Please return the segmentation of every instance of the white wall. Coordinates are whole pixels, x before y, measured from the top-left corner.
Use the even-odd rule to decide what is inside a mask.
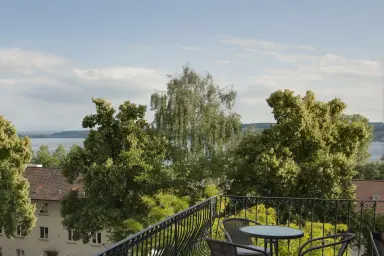
[[[0,246],[2,249],[2,256],[16,256],[16,249],[21,249],[25,251],[25,256],[43,256],[45,251],[58,251],[60,256],[83,256],[92,255],[105,249],[104,245],[107,246],[110,244],[107,239],[104,232],[102,232],[102,244],[84,244],[80,241],[73,242],[68,240],[68,231],[64,229],[61,223],[62,219],[60,215],[60,202],[56,201],[43,201],[48,203],[48,215],[40,215],[39,213],[40,201],[35,201],[37,212],[36,211],[37,220],[36,225],[32,232],[29,236],[22,238],[16,237],[12,239],[7,239],[4,234],[0,236]],[[48,240],[40,239],[40,228],[41,226],[49,228],[48,233]]]

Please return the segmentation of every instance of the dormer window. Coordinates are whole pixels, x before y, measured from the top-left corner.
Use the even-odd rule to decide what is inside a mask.
[[[374,195],[371,197],[373,201],[378,201],[379,199],[379,195]]]
[[[41,203],[40,204],[39,213],[42,214],[48,214],[48,203],[43,202]]]

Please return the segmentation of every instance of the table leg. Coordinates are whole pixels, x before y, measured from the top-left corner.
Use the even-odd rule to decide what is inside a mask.
[[[270,254],[271,256],[276,255],[278,255],[278,251],[277,247],[274,246],[274,243],[272,239],[265,239],[265,244],[264,242],[265,248],[265,250],[269,247]]]
[[[275,254],[278,255],[278,239],[276,239],[275,250]]]

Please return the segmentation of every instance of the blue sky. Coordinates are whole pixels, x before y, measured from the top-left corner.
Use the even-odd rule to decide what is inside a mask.
[[[200,1],[68,1],[24,1],[3,2],[0,11],[0,112],[20,130],[76,129],[81,127],[81,120],[84,115],[93,112],[91,97],[103,97],[117,105],[126,99],[148,105],[150,94],[156,90],[166,88],[166,75],[179,72],[182,66],[188,63],[199,72],[210,72],[221,86],[232,84],[238,92],[236,111],[242,115],[244,122],[257,122],[274,121],[265,99],[276,89],[291,89],[300,94],[312,89],[320,100],[328,100],[340,96],[348,105],[348,113],[360,113],[375,121],[383,121],[383,84],[384,36],[382,32],[384,1],[228,1],[224,0]],[[149,121],[153,116],[148,112]]]

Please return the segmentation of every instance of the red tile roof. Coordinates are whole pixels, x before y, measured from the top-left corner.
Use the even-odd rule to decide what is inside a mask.
[[[352,182],[356,187],[356,196],[358,200],[367,201],[371,201],[373,200],[372,196],[376,195],[379,196],[378,200],[380,201],[384,200],[384,180],[353,180]],[[384,202],[377,202],[376,205],[376,212],[379,213],[384,213]],[[365,205],[367,208],[369,204]]]
[[[24,177],[28,179],[30,186],[30,196],[32,200],[51,200],[58,201],[67,193],[71,190],[75,189],[79,189],[79,184],[69,184],[66,180],[62,174],[61,169],[50,168],[32,167],[27,167],[24,172]]]
[[[356,187],[356,195],[358,200],[372,200],[372,196],[374,195],[378,195],[379,196],[379,200],[384,200],[384,180],[353,180],[353,183]]]

